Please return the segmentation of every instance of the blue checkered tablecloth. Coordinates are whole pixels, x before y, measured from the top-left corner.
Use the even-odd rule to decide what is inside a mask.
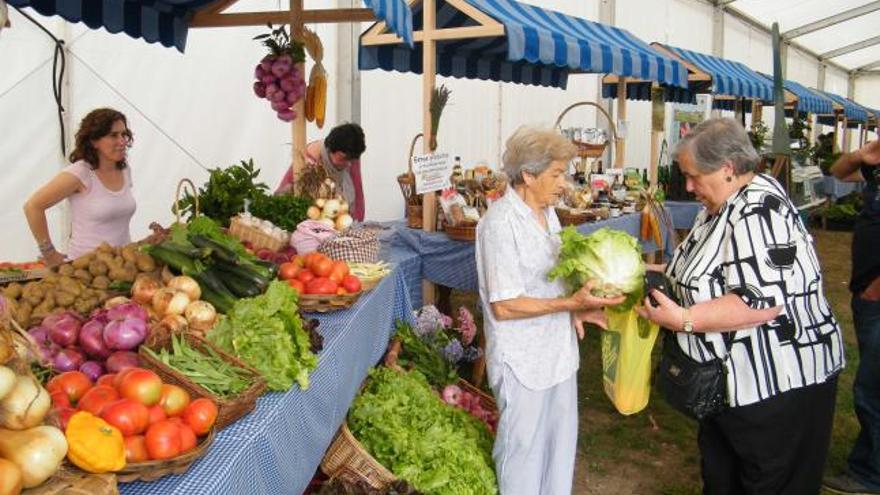
[[[394,246],[417,253],[421,261],[421,271],[423,277],[436,284],[464,291],[478,291],[478,284],[474,250],[474,243],[452,240],[442,232],[427,232],[420,230],[407,228],[402,222],[392,224],[396,234],[392,241]],[[638,239],[640,231],[640,213],[634,213],[597,222],[582,224],[576,228],[582,233],[587,234],[604,227],[625,231]],[[676,241],[675,232],[670,230],[664,237],[663,251],[666,257],[671,257]],[[659,250],[653,241],[642,241],[643,252],[653,252]],[[678,208],[686,212],[691,206],[687,205]],[[673,215],[673,223],[677,222]],[[692,226],[693,217],[689,222]]]
[[[150,483],[140,482],[119,484],[122,495],[263,494],[301,494],[310,481],[334,435],[344,419],[351,403],[367,372],[383,355],[396,319],[412,320],[412,303],[408,284],[416,280],[420,298],[420,278],[417,274],[419,267],[417,255],[400,249],[392,249],[384,252],[395,265],[392,272],[348,310],[314,316],[320,320],[319,332],[324,336],[324,349],[319,355],[319,365],[310,378],[310,388],[304,392],[297,386],[284,393],[269,393],[260,398],[254,411],[220,432],[205,456],[194,463],[186,474],[169,476]]]
[[[694,223],[695,217],[703,207],[702,204],[696,201],[665,201],[664,206],[669,213],[675,229],[691,229]]]

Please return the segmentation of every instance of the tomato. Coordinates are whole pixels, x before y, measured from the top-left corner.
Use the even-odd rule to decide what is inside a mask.
[[[107,374],[103,375],[97,380],[96,385],[107,385],[113,387],[115,387],[114,381],[117,374]]]
[[[125,454],[127,463],[134,463],[149,461],[149,455],[146,446],[145,435],[134,435],[130,436],[124,437]]]
[[[119,372],[114,375],[113,386],[118,388],[121,382],[125,377],[129,373],[135,370],[142,369],[144,368],[128,367]]]
[[[182,417],[185,423],[191,427],[196,435],[203,435],[209,432],[215,421],[218,413],[217,407],[210,399],[204,398],[200,398],[191,402],[189,406],[185,409]]]
[[[320,294],[329,295],[336,294],[338,286],[337,283],[325,277],[319,277],[321,278],[316,278],[310,281],[305,284],[305,290],[306,294]]]
[[[303,269],[298,272],[296,279],[305,284],[306,283],[315,278],[314,274],[311,270],[307,269]]]
[[[194,448],[197,444],[197,438],[192,428],[185,424],[182,424],[178,426],[180,434],[181,448],[181,453],[185,453]]]
[[[106,406],[101,413],[101,418],[111,425],[119,429],[123,436],[128,436],[142,433],[148,428],[150,415],[148,408],[142,404],[132,399],[121,399]]]
[[[77,405],[79,410],[87,411],[99,417],[104,407],[120,399],[119,393],[112,387],[105,385],[98,385],[90,389],[79,401]]]
[[[304,293],[304,283],[301,281],[297,279],[289,279],[291,280],[287,280],[288,285],[298,292],[298,294],[300,294]]]
[[[157,422],[167,419],[167,415],[161,405],[157,404],[148,408],[149,414],[149,424],[151,425]]]
[[[302,268],[305,264],[305,257],[301,255],[297,254],[295,255],[294,255],[290,258],[290,262]]]
[[[179,429],[178,425],[168,420],[164,420],[149,426],[145,435],[145,441],[146,449],[150,459],[154,460],[169,459],[175,457],[180,454],[181,441]]]
[[[290,262],[285,262],[280,265],[279,270],[279,278],[282,280],[287,280],[295,278],[297,274],[301,267],[294,263]]]
[[[146,406],[152,406],[160,401],[162,390],[162,381],[155,372],[141,368],[137,368],[125,373],[121,373],[123,376],[117,386],[120,396],[135,400]]]
[[[346,275],[343,279],[341,284],[344,289],[350,293],[356,293],[360,291],[362,287],[361,282],[359,278],[353,275]]]
[[[332,264],[332,268],[328,277],[329,278],[338,284],[342,282],[343,278],[348,275],[350,270],[348,264],[344,261],[334,261]]]
[[[68,396],[64,392],[60,390],[55,391],[50,393],[53,408],[59,409],[64,408],[69,408],[73,406]]]
[[[317,261],[323,258],[326,258],[326,256],[314,250],[313,252],[306,254],[304,260],[304,267],[311,270],[314,266]]]
[[[64,432],[71,417],[78,411],[71,407],[64,407],[57,409],[57,417],[59,428]]]
[[[336,294],[339,295],[344,295],[349,293],[341,286],[337,288]]]
[[[93,385],[88,376],[79,371],[70,371],[60,374],[52,378],[46,385],[46,389],[50,394],[59,391],[65,394],[71,402],[75,404]]]
[[[314,263],[311,269],[317,277],[328,277],[333,269],[334,263],[332,260],[326,257],[322,257],[321,259],[317,259]]]
[[[185,390],[177,385],[167,384],[163,384],[161,388],[161,395],[159,403],[167,416],[176,416],[182,413],[185,408],[190,404],[190,394]]]

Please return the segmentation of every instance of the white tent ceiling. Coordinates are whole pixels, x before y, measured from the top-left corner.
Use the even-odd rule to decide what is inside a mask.
[[[828,55],[828,60],[849,70],[856,70],[880,60],[880,32],[876,29],[880,22],[880,1],[852,0],[721,0],[725,8],[737,10],[769,26],[774,22],[778,22],[783,37],[798,44],[820,56]],[[804,34],[792,31],[832,17],[842,18],[850,18]],[[835,56],[834,51],[873,39],[876,43],[849,52]]]

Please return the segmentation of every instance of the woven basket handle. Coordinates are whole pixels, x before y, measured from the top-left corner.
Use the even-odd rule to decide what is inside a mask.
[[[414,136],[411,143],[407,160],[408,168],[408,174],[413,175],[412,168],[412,158],[414,154],[416,144],[419,138],[423,138],[423,133],[419,133]]]
[[[613,120],[606,110],[596,103],[587,101],[572,104],[564,109],[557,119],[554,125],[555,128],[561,128],[560,125],[562,120],[567,113],[573,109],[582,106],[590,106],[594,107],[608,120],[610,128],[612,132],[612,141],[617,141],[618,137],[616,127]]]
[[[181,223],[181,220],[179,204],[181,197],[181,192],[186,188],[183,186],[189,186],[192,195],[194,199],[194,204],[195,208],[194,217],[198,217],[200,213],[199,206],[199,199],[198,192],[192,181],[186,178],[182,178],[179,182],[176,189],[174,207],[174,211],[177,223]]]

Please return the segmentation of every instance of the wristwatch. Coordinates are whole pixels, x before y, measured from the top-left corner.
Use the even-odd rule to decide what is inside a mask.
[[[694,334],[694,323],[691,317],[689,309],[683,309],[682,318],[683,319],[682,326],[682,331],[688,334]]]

